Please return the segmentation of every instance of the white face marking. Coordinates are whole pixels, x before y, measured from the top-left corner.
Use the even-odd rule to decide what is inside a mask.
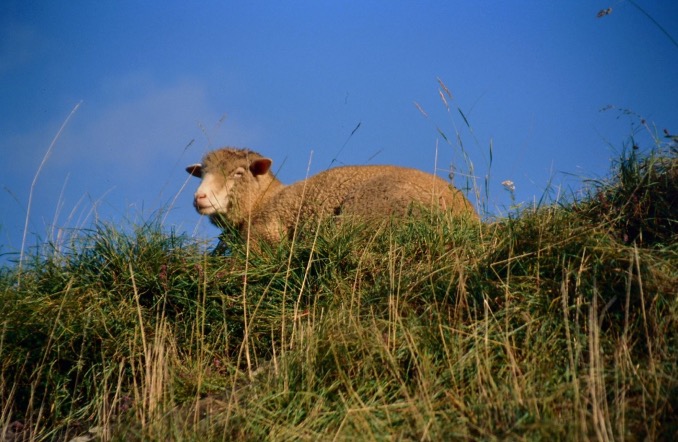
[[[217,213],[227,213],[229,206],[229,201],[230,192],[234,185],[234,177],[229,177],[224,180],[220,179],[212,173],[204,173],[201,184],[196,191],[194,197],[194,205],[197,211],[203,215],[211,215]]]

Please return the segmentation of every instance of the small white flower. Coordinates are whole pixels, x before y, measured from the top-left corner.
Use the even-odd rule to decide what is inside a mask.
[[[513,181],[509,180],[506,180],[501,183],[504,187],[507,190],[512,193],[515,191],[515,185]]]

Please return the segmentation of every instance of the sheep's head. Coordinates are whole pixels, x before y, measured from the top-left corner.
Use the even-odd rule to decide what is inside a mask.
[[[221,219],[225,218],[231,222],[238,223],[244,220],[275,177],[269,172],[272,161],[254,152],[244,149],[224,148],[207,154],[201,163],[186,167],[187,173],[203,179],[194,196],[194,206],[201,215],[208,215],[215,224],[220,224]]]

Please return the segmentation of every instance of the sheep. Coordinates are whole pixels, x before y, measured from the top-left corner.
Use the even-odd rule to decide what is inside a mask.
[[[417,207],[431,209],[438,208],[460,216],[466,214],[478,220],[478,216],[471,204],[460,191],[444,180],[433,175],[415,169],[386,165],[345,166],[328,169],[316,175],[288,186],[283,185],[271,171],[272,160],[248,149],[227,147],[207,153],[201,163],[186,167],[187,173],[203,179],[194,195],[194,206],[198,213],[209,216],[212,223],[221,228],[228,226],[235,227],[245,239],[249,236],[255,241],[278,242],[284,237],[292,238],[296,225],[329,217],[354,217],[367,220],[380,219],[409,214]]]

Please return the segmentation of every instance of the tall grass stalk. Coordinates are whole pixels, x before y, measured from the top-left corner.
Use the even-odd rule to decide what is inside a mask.
[[[64,121],[51,142],[33,178],[29,192],[28,201],[26,212],[25,223],[23,232],[18,266],[19,276],[19,284],[21,280],[21,271],[23,263],[24,254],[29,222],[30,220],[30,215],[34,190],[39,176],[57,141],[60,137],[63,131],[74,114],[75,114],[82,103],[82,100],[74,106],[74,107]]]

